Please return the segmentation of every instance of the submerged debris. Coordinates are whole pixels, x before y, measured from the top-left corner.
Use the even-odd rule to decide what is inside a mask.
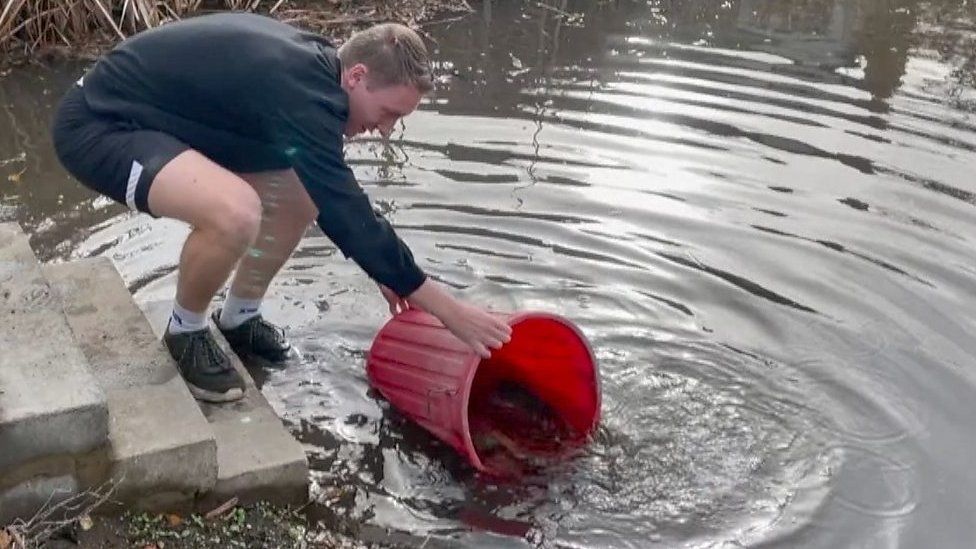
[[[558,461],[566,456],[567,452],[579,446],[580,436],[555,410],[522,386],[515,383],[503,381],[486,396],[472,402],[470,424],[473,442],[476,450],[484,465],[493,472],[504,477],[517,477],[537,471]]]

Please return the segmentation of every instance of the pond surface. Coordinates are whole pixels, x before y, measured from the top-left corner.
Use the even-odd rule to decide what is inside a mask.
[[[557,312],[575,321],[590,340],[603,375],[603,422],[586,454],[554,472],[512,486],[479,477],[451,451],[410,424],[367,389],[363,356],[387,314],[376,288],[315,229],[311,229],[267,297],[266,316],[286,326],[304,358],[289,370],[258,375],[265,394],[305,446],[313,469],[315,516],[368,537],[390,536],[411,545],[501,547],[972,547],[976,536],[976,442],[972,435],[976,408],[976,181],[976,92],[973,87],[974,7],[961,1],[753,0],[657,2],[480,3],[472,16],[428,26],[440,69],[452,77],[386,143],[366,138],[350,143],[347,153],[362,183],[431,275],[476,301],[502,309],[533,308]],[[72,65],[18,70],[0,79],[0,220],[20,222],[45,262],[98,255],[111,257],[141,304],[171,299],[184,226],[127,212],[72,182],[57,164],[46,128],[58,96],[84,69]]]

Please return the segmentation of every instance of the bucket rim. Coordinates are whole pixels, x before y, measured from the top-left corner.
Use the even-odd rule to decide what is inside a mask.
[[[504,317],[507,324],[514,330],[516,325],[528,320],[542,319],[555,321],[570,329],[586,350],[594,373],[595,409],[593,420],[584,436],[589,438],[600,422],[602,405],[602,391],[600,370],[591,346],[588,340],[577,325],[565,317],[551,312],[536,310],[521,310],[509,313],[493,313]],[[468,360],[464,382],[462,386],[462,430],[465,449],[476,469],[483,472],[492,472],[482,462],[473,444],[469,422],[469,403],[473,382],[483,358],[471,351]]]

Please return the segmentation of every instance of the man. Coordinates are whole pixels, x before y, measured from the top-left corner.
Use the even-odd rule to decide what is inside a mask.
[[[380,25],[355,34],[338,51],[320,37],[259,15],[225,13],[198,17],[170,24],[132,36],[102,57],[63,98],[53,126],[53,139],[60,161],[81,183],[135,210],[188,223],[193,227],[181,251],[174,309],[163,339],[194,396],[215,403],[241,399],[245,386],[207,328],[206,312],[213,297],[237,267],[223,307],[212,318],[236,352],[282,362],[291,349],[281,330],[262,318],[259,307],[271,280],[295,248],[309,223],[315,220],[327,236],[377,283],[392,313],[414,305],[438,317],[452,333],[485,357],[510,339],[509,327],[483,310],[456,299],[418,268],[410,251],[384,219],[377,215],[343,158],[343,137],[376,130],[387,136],[397,121],[416,109],[423,95],[432,89],[430,64],[424,42],[410,29],[396,24]]]

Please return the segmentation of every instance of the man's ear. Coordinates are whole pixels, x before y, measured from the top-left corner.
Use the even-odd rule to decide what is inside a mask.
[[[357,63],[348,70],[348,81],[351,89],[359,85],[365,85],[366,83],[369,70],[367,66],[362,63]]]

